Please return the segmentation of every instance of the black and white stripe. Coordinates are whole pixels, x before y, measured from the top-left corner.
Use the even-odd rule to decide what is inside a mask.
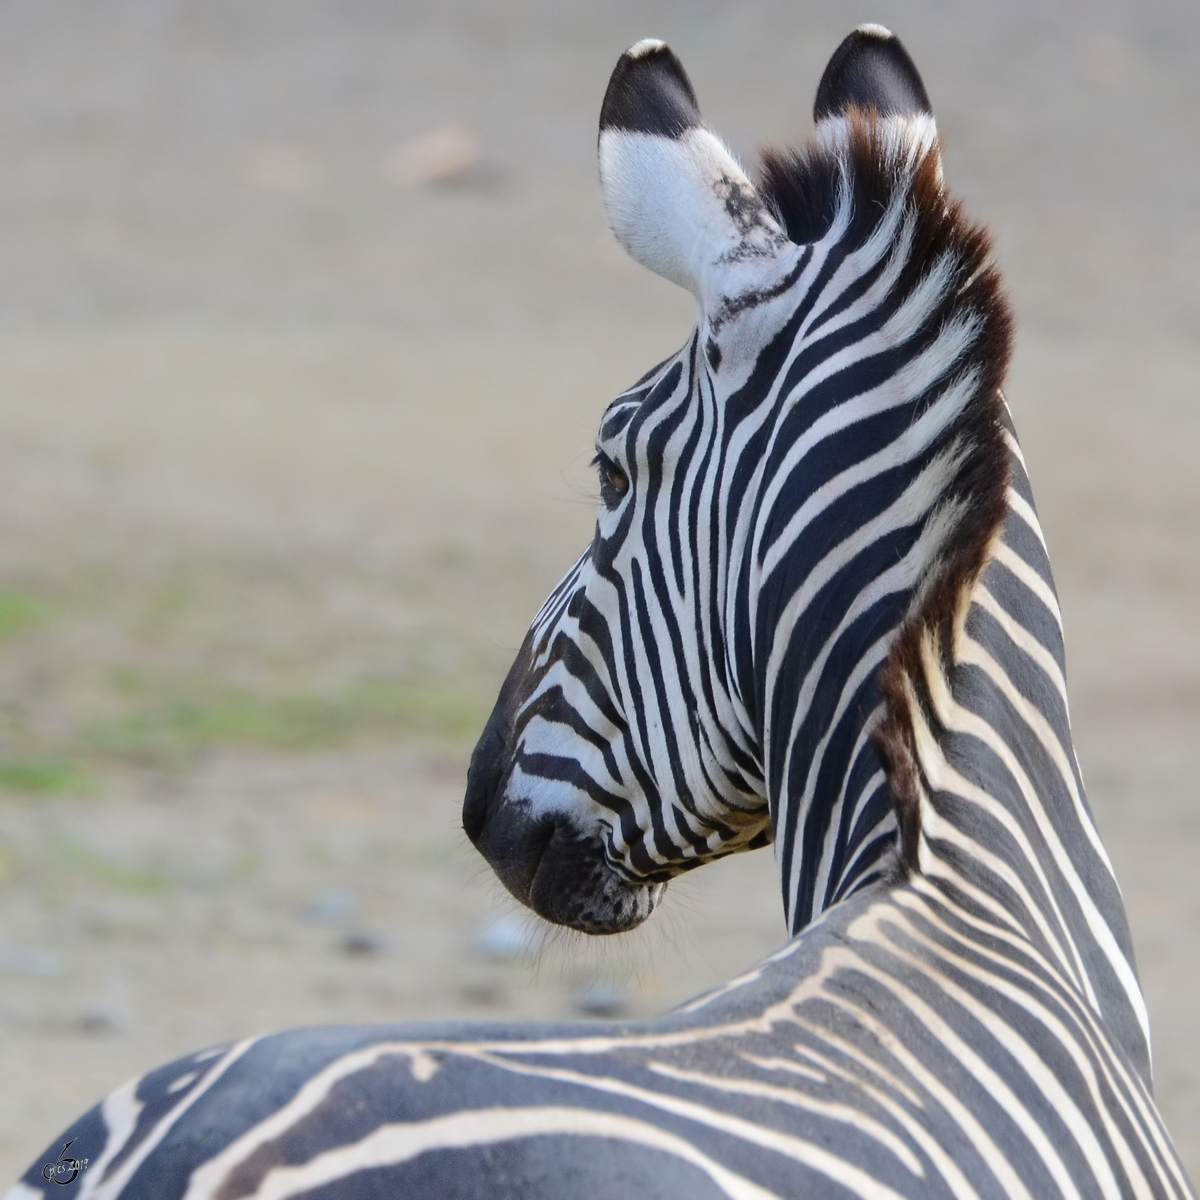
[[[700,120],[690,82],[665,45],[642,41],[620,59],[601,112],[600,171],[612,227],[636,259],[695,293],[700,317],[689,344],[609,406],[597,442],[602,497],[594,541],[538,613],[472,761],[463,825],[508,887],[543,916],[594,933],[618,932],[648,917],[672,876],[719,856],[774,840],[792,941],[752,971],[663,1018],[625,1024],[418,1026],[310,1029],[257,1038],[183,1059],[120,1088],[64,1135],[90,1164],[77,1182],[80,1197],[586,1197],[1155,1197],[1193,1194],[1152,1102],[1147,1021],[1118,890],[1089,812],[1070,737],[1060,616],[1023,460],[1001,394],[1010,323],[986,240],[946,192],[926,90],[898,40],[867,25],[839,47],[817,92],[817,134],[804,151],[768,156],[757,189]],[[38,1161],[8,1200],[46,1195]]]

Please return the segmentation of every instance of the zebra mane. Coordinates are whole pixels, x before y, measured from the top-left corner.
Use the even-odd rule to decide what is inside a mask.
[[[917,746],[918,721],[938,739],[944,733],[931,693],[955,666],[957,637],[964,623],[973,586],[988,561],[1006,515],[1010,473],[1009,420],[1001,389],[1011,350],[1012,321],[986,229],[970,220],[944,186],[939,145],[930,118],[907,122],[851,107],[835,120],[820,123],[817,137],[801,149],[764,151],[759,189],[791,239],[801,244],[818,242],[837,227],[839,244],[849,255],[866,243],[898,204],[913,223],[912,249],[896,284],[896,295],[906,295],[941,261],[954,264],[940,320],[970,315],[976,330],[974,341],[955,369],[975,372],[975,391],[944,435],[945,447],[955,446],[957,469],[929,520],[945,525],[940,548],[915,592],[879,676],[885,714],[871,737],[883,765],[898,825],[900,862],[911,872],[919,869],[922,797],[925,792]]]

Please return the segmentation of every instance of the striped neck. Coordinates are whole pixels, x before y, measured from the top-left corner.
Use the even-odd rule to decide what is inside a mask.
[[[1120,893],[1088,806],[1071,739],[1061,619],[1046,550],[1020,451],[1010,428],[1003,432],[1008,468],[1002,522],[985,547],[985,561],[966,579],[946,621],[930,613],[929,589],[918,584],[861,608],[870,617],[828,628],[776,627],[775,640],[791,647],[836,644],[815,683],[812,670],[778,672],[801,687],[778,687],[765,717],[768,787],[785,903],[792,930],[796,933],[832,904],[875,881],[914,888],[951,920],[1025,946],[1035,970],[1054,975],[1105,1021],[1145,1079],[1150,1079],[1148,1024]],[[780,598],[763,593],[759,603],[777,612]]]
[[[1070,737],[1061,624],[1045,548],[1001,388],[1009,351],[1010,320],[984,232],[969,222],[945,189],[933,131],[850,114],[801,155],[766,156],[764,181],[791,239],[807,249],[796,274],[794,314],[759,357],[777,379],[764,401],[742,414],[737,393],[723,403],[732,420],[764,432],[730,439],[757,468],[741,505],[751,531],[744,541],[744,626],[732,611],[737,688],[757,729],[788,925],[796,933],[832,904],[875,881],[924,887],[1028,945],[1046,967],[1060,973],[1119,1035],[1136,1063],[1147,1064],[1146,1020],[1119,893],[1088,809]]]
[[[1120,892],[1089,807],[1071,736],[1061,618],[1045,544],[1019,447],[1009,432],[1012,466],[1007,515],[986,566],[968,594],[947,664],[927,642],[909,685],[919,823],[916,879],[943,908],[1001,940],[1027,942],[1035,969],[1057,978],[1100,1016],[1147,1082],[1151,1077],[1148,1017],[1134,963],[1132,944]]]

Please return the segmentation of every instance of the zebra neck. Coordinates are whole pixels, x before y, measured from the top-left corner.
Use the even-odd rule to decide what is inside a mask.
[[[884,767],[871,736],[883,717],[883,705],[878,702],[855,714],[851,721],[835,722],[806,770],[796,771],[794,764],[808,757],[794,751],[778,755],[783,764],[771,773],[779,782],[770,792],[776,856],[780,872],[786,923],[795,935],[827,908],[875,881],[895,876],[900,833]],[[780,724],[791,718],[791,713],[775,713]]]
[[[1004,468],[991,520],[976,525],[973,545],[956,529],[952,550],[935,556],[942,579],[916,579],[912,591],[879,601],[859,637],[811,697],[801,687],[767,713],[766,772],[787,921],[796,934],[833,904],[871,884],[914,887],[960,920],[1022,942],[1039,969],[1059,975],[1107,1024],[1149,1078],[1147,1021],[1120,894],[1087,804],[1070,733],[1061,620],[1049,563],[1019,447],[1009,430],[1000,435]],[[961,560],[946,591],[944,563],[956,553]]]
[[[1022,939],[1040,968],[1068,982],[1119,1038],[1143,1074],[1149,1079],[1148,1020],[1133,961],[1131,942],[1120,893],[1089,809],[1071,738],[1061,620],[1046,551],[1019,449],[1012,441],[1013,460],[1007,515],[986,565],[967,592],[948,657],[932,636],[923,638],[920,679],[904,679],[912,728],[911,786],[916,809],[914,829],[902,829],[901,837],[915,837],[915,845],[901,848],[901,859],[909,859],[908,880],[938,905],[998,937]]]
[[[792,364],[780,377],[778,420],[764,424],[787,452],[763,445],[763,503],[743,506],[757,524],[747,565],[748,632],[732,638],[744,708],[757,735],[788,924],[797,933],[830,906],[871,883],[924,889],[934,901],[959,907],[959,917],[1022,940],[1041,965],[1073,983],[1140,1063],[1146,1059],[1145,1017],[1119,893],[1088,809],[1071,742],[1060,619],[1047,558],[1022,460],[1001,393],[1011,325],[986,238],[945,194],[938,155],[919,147],[902,160],[869,121],[830,154],[767,158],[766,178],[794,242],[815,244],[809,296],[780,337]],[[827,194],[843,169],[855,181],[855,201],[825,232],[814,235],[810,195]],[[854,347],[828,333],[829,311],[860,333]],[[835,359],[843,384],[821,390],[822,368]],[[886,303],[868,299],[887,260]],[[854,462],[840,433],[854,425]],[[788,471],[807,454],[808,472]]]

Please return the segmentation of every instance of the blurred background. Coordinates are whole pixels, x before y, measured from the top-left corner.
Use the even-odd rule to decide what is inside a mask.
[[[688,65],[708,120],[748,162],[762,143],[802,138],[823,62],[854,23],[881,20],[903,36],[937,108],[951,182],[993,230],[1020,323],[1009,393],[1037,490],[1065,611],[1079,758],[1127,900],[1153,1023],[1158,1098],[1191,1171],[1200,1174],[1200,738],[1200,161],[1200,10],[1193,0],[808,3],[531,0],[5,0],[0,1],[0,1175],[12,1177],[79,1111],[133,1074],[204,1044],[282,1025],[427,1017],[655,1013],[745,966],[784,940],[771,852],[748,855],[681,880],[648,930],[599,944],[542,932],[507,901],[460,834],[458,810],[469,749],[530,616],[591,535],[595,483],[587,466],[596,419],[609,398],[682,343],[691,322],[691,299],[627,261],[605,228],[595,177],[595,119],[612,64],[638,37],[666,37]]]

